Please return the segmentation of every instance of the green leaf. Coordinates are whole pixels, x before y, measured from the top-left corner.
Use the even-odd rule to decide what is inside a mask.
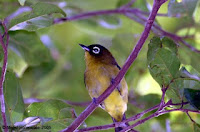
[[[192,16],[198,1],[199,0],[180,0],[182,1],[178,0],[170,0],[168,7],[168,15],[171,16],[190,16],[190,17]]]
[[[179,72],[179,77],[173,80],[174,81],[170,84],[166,94],[167,94],[167,95],[171,100],[172,98],[173,103],[181,103],[183,101],[188,101],[186,100],[185,99],[184,92],[184,88],[197,89],[197,91],[200,87],[200,84],[199,77],[195,75],[190,74],[185,68],[186,67],[182,67]],[[191,106],[190,105],[186,105],[185,108],[191,108]]]
[[[184,94],[189,103],[195,108],[200,110],[200,87],[199,90],[194,89],[184,88]]]
[[[198,1],[194,12],[193,15],[195,21],[197,24],[200,20],[200,14],[199,16],[200,12],[200,1]]]
[[[8,65],[7,67],[15,72],[18,77],[22,77],[23,74],[26,69],[27,69],[28,65],[22,57],[18,54],[17,54],[13,51],[12,50],[11,46],[8,50]]]
[[[160,103],[160,95],[156,94],[149,94],[142,96],[138,98],[137,102],[138,104],[142,104],[145,108],[143,109],[147,109]]]
[[[200,125],[196,123],[193,123],[194,131],[195,132],[199,132],[200,130]]]
[[[15,75],[15,74],[9,71],[7,71],[4,84],[4,93],[6,108],[6,113],[7,117],[8,125],[13,125],[15,122],[20,121],[23,119],[24,111],[24,105],[23,98],[20,85],[19,84],[18,80]],[[2,118],[0,114],[1,123],[2,125]]]
[[[128,3],[129,2],[131,1],[129,0],[119,0],[117,4],[117,7],[120,7]]]
[[[148,11],[149,12],[148,8],[147,7],[148,4],[146,0],[136,0],[133,4],[133,6],[131,7],[138,8],[139,8],[144,11]]]
[[[24,6],[26,0],[18,0],[18,1],[22,7],[23,6]]]
[[[101,10],[110,9],[114,9],[118,0],[94,0],[90,1],[92,0],[70,0],[66,2],[68,3],[67,4],[68,6],[66,7],[75,7],[75,8],[89,11],[94,10]]]
[[[13,48],[11,49],[17,54],[20,56],[22,56],[25,61],[30,65],[37,65],[41,63],[42,62],[48,61],[50,56],[49,51],[43,44],[38,37],[35,32],[17,31],[13,32],[9,32],[10,36],[10,42],[9,46]]]
[[[23,22],[18,24],[12,28],[11,27],[10,31],[19,30],[24,30],[22,29],[29,31],[35,31],[39,29],[51,26],[53,23],[53,19],[54,21],[53,17],[45,15],[43,16],[38,17],[25,21],[27,22]]]
[[[180,48],[179,53],[178,51],[180,58],[181,62],[184,64],[190,65],[196,70],[200,73],[200,65],[199,67],[200,63],[199,58],[200,58],[200,54],[192,51],[188,48],[186,47],[182,47],[184,48]]]
[[[183,68],[179,71],[180,66],[180,62],[177,56],[177,48],[175,43],[171,40],[167,38],[163,38],[161,39],[157,37],[155,37],[150,41],[149,45],[148,54],[147,52],[148,66],[149,70],[152,76],[160,85],[161,86],[169,86],[169,87],[166,93],[169,99],[172,99],[173,103],[180,103],[184,100],[183,89],[186,88],[197,89],[200,87],[199,78],[196,76],[192,75]]]
[[[49,126],[51,127],[51,131],[57,131],[61,130],[65,128],[69,125],[71,124],[75,117],[74,118],[73,108],[72,108],[68,105],[62,101],[60,100],[53,100],[53,99],[45,102],[33,103],[28,106],[25,112],[25,116],[28,117],[32,117],[37,116],[47,118],[52,118],[52,120],[44,123],[43,126]]]
[[[167,86],[171,81],[172,80],[177,77],[177,73],[179,72],[180,62],[176,54],[177,50],[175,43],[167,38],[163,38],[162,40],[158,40],[161,38],[156,38],[153,38],[149,44],[149,49],[147,54],[148,66],[150,72],[152,76],[160,85],[164,85]]]
[[[139,8],[144,11],[148,11],[147,7],[147,3],[146,0],[137,0],[135,1],[134,1],[133,5],[131,7],[135,8]],[[131,0],[119,0],[117,4],[117,8],[118,8],[129,3]]]
[[[52,25],[53,23],[53,19],[51,17],[47,17],[47,15],[50,15],[54,13],[59,13],[63,15],[64,16],[66,16],[65,12],[61,9],[55,5],[47,3],[46,3],[39,2],[34,5],[30,7],[32,7],[32,11],[27,13],[27,12],[23,14],[16,18],[12,19],[10,24],[8,28],[11,30],[20,30],[22,29],[30,31],[34,31],[40,28],[46,27]],[[16,27],[13,27],[14,26]]]

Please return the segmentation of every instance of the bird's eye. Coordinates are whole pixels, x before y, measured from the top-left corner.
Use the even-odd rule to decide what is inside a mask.
[[[96,54],[99,54],[100,50],[100,48],[98,47],[93,47],[93,48],[92,52]]]

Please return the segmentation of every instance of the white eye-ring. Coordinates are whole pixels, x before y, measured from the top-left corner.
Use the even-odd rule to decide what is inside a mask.
[[[94,46],[92,52],[96,54],[99,54],[100,50],[100,48],[95,46],[95,48]]]

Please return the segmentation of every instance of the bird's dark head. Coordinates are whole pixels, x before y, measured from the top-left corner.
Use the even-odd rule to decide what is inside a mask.
[[[103,46],[99,44],[93,44],[88,46],[82,45],[84,44],[79,44],[82,48],[92,56],[94,56],[98,57],[103,56],[106,54],[110,54],[110,52]]]
[[[94,62],[97,63],[114,64],[116,63],[116,62],[114,58],[111,53],[110,53],[108,49],[107,49],[103,46],[99,44],[93,44],[88,46],[82,45],[84,44],[79,44],[85,51],[85,57],[86,63]]]

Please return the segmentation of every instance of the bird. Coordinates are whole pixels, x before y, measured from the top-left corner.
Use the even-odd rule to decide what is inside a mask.
[[[114,83],[114,80],[121,68],[120,67],[113,56],[110,51],[103,46],[99,44],[92,44],[88,46],[81,44],[79,44],[85,52],[85,60],[86,68],[84,74],[84,82],[87,89],[91,98],[94,99],[98,98],[110,85],[110,84]],[[125,113],[127,109],[128,97],[128,87],[125,78],[123,78],[120,83],[114,90],[99,106],[100,107],[107,112],[112,118],[114,123],[115,122],[120,122],[126,119]],[[118,127],[115,128],[115,132],[118,132],[128,125],[129,124],[125,123]]]

